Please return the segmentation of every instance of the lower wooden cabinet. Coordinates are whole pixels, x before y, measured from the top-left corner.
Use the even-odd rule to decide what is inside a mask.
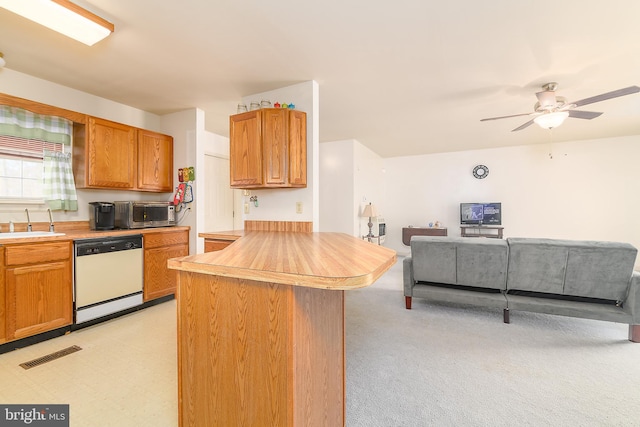
[[[5,248],[2,246],[0,246],[0,344],[1,344],[7,341],[6,334],[6,293],[4,265],[5,255]]]
[[[145,233],[143,237],[144,255],[144,302],[175,293],[177,284],[177,271],[168,269],[167,265],[167,261],[172,258],[187,256],[189,253],[189,233],[187,229],[186,231],[174,232],[160,231],[156,233]]]
[[[210,252],[222,250],[229,246],[235,240],[212,239],[204,239],[204,252]]]
[[[11,245],[4,248],[2,275],[4,287],[4,302],[5,320],[0,322],[0,327],[4,323],[6,341],[16,340],[72,324],[72,241],[47,243]]]

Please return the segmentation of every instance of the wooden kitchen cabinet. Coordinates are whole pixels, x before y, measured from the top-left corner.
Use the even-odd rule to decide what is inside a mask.
[[[78,124],[74,125],[73,170],[77,188],[87,188],[163,192],[173,192],[173,137],[98,118],[87,116],[86,125]]]
[[[173,192],[173,138],[169,136],[160,134],[146,130],[139,129],[138,132],[137,142],[138,146],[137,159],[137,189],[146,191],[169,192]]]
[[[144,302],[175,293],[177,285],[177,272],[173,270],[169,270],[167,266],[167,261],[172,258],[187,256],[189,253],[189,233],[187,229],[186,231],[174,232],[161,231],[155,232],[148,232],[143,235],[144,257]]]
[[[74,126],[73,163],[75,181],[78,188],[104,188],[133,190],[135,186],[136,150],[136,128],[121,124],[93,117],[88,117],[87,124],[83,126]]]
[[[2,246],[0,246],[0,344],[1,344],[7,341],[6,334],[6,297],[5,274],[4,260],[5,258],[5,248]]]
[[[307,179],[306,172],[307,168],[306,135],[306,113],[297,110],[281,109],[262,109],[230,116],[230,180],[232,188],[267,188],[306,187]]]
[[[262,116],[259,110],[249,112],[236,115],[230,117],[230,161],[231,187],[240,188],[258,187],[263,185],[262,156]]]
[[[4,249],[2,272],[6,297],[4,303],[5,318],[4,323],[7,341],[23,338],[65,326],[70,325],[73,319],[72,310],[72,241],[47,243],[7,245]]]
[[[234,242],[236,240],[213,239],[204,239],[204,252],[212,252],[222,250],[224,249]]]
[[[306,113],[294,110],[290,110],[289,127],[289,144],[288,151],[289,159],[288,166],[289,184],[293,187],[306,187],[307,183],[307,145],[306,122]]]

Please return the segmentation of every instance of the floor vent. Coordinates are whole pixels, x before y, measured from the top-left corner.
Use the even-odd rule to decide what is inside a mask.
[[[43,364],[57,359],[62,357],[76,352],[82,349],[80,347],[75,345],[64,349],[24,363],[18,365],[25,369],[29,369]]]

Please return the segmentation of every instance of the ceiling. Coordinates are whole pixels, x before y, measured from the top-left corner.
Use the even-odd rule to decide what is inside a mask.
[[[355,139],[383,157],[389,157],[640,134],[640,93],[579,108],[605,113],[594,120],[569,119],[559,128],[549,131],[534,125],[516,133],[510,131],[528,120],[527,116],[480,123],[481,118],[531,112],[544,82],[559,82],[558,94],[572,101],[640,83],[640,2],[633,0],[600,1],[596,0],[532,1],[495,0],[471,1],[396,0],[393,4],[373,1],[227,0],[73,0],[116,25],[114,34],[90,48],[0,8],[0,51],[4,53],[7,68],[158,114],[198,107],[205,111],[207,130],[228,137],[228,118],[242,97],[309,80],[317,80],[320,90],[320,142]]]

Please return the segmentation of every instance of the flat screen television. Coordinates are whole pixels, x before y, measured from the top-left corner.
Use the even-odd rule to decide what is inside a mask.
[[[501,203],[497,202],[491,203],[460,203],[460,223],[463,225],[501,225]]]

